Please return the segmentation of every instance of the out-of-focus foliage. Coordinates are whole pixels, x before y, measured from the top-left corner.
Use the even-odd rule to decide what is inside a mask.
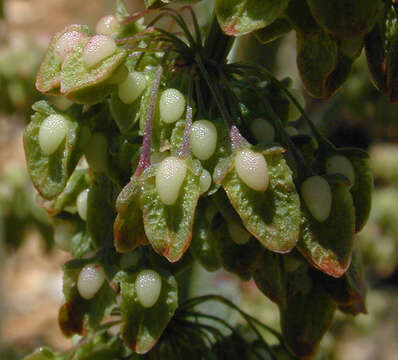
[[[34,41],[26,34],[18,32],[13,32],[8,34],[6,43],[0,45],[0,115],[15,114],[27,115],[30,111],[31,105],[38,97],[34,87],[34,78],[41,60],[42,55],[42,51]]]
[[[14,250],[18,249],[26,237],[28,230],[35,230],[39,232],[45,243],[46,248],[51,248],[53,243],[53,229],[48,215],[38,204],[35,198],[34,191],[25,168],[16,164],[8,163],[0,173],[0,214],[3,223],[4,241],[7,250]]]

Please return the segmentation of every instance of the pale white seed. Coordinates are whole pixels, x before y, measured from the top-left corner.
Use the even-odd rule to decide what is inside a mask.
[[[76,203],[77,211],[80,217],[85,221],[87,220],[87,207],[88,195],[89,189],[85,189],[79,194],[76,200]]]
[[[95,66],[101,62],[115,53],[117,46],[114,40],[110,36],[104,35],[94,35],[88,42],[83,50],[82,59],[86,66],[90,68]]]
[[[267,144],[274,142],[275,138],[275,130],[273,126],[270,122],[266,120],[261,118],[256,118],[252,123],[250,127],[253,135],[254,135],[255,139],[260,143]]]
[[[294,121],[298,120],[301,116],[301,112],[298,109],[296,105],[290,102],[289,104],[288,111],[288,121]],[[306,105],[306,101],[305,98],[303,94],[300,90],[296,89],[289,89],[289,91],[297,101],[303,109]]]
[[[57,247],[62,250],[65,251],[69,251],[72,238],[74,235],[76,231],[76,227],[74,223],[59,220],[55,223],[54,230],[54,241]]]
[[[96,33],[99,34],[107,35],[111,36],[115,34],[120,30],[121,26],[119,21],[116,16],[112,15],[106,15],[99,20],[96,25]]]
[[[147,269],[140,271],[136,279],[135,287],[138,299],[142,306],[146,308],[154,307],[160,296],[162,287],[162,280],[160,276],[156,271]]]
[[[326,220],[329,216],[331,211],[332,205],[332,192],[329,184],[323,177],[319,176],[312,176],[304,181],[301,187],[301,194],[304,201],[307,207],[313,216],[318,222],[322,222]]]
[[[268,188],[269,182],[269,178],[267,164],[265,159],[263,155],[255,152],[249,149],[245,149],[238,152],[235,158],[235,168],[240,179],[249,187],[254,190],[264,192]]]
[[[251,235],[242,225],[233,221],[229,221],[227,224],[228,230],[229,233],[233,242],[239,245],[243,245],[247,243],[250,239]]]
[[[205,169],[203,169],[200,178],[200,190],[202,194],[208,191],[211,185],[212,181],[212,177],[210,173]]]
[[[355,180],[355,172],[353,166],[351,162],[347,157],[339,155],[335,155],[327,159],[326,164],[326,170],[328,174],[340,174],[345,176],[350,182],[351,183],[350,187],[354,186]]]
[[[217,129],[213,123],[207,120],[198,120],[200,121],[195,121],[191,127],[190,140],[190,147],[192,152],[194,156],[203,161],[209,159],[214,153],[216,148],[218,135],[217,133]]]
[[[90,168],[96,172],[103,172],[107,169],[108,155],[108,140],[103,134],[99,133],[94,133],[91,137],[86,146],[85,151],[85,156]]]
[[[42,123],[40,127],[38,137],[39,143],[41,150],[44,155],[50,155],[54,153],[58,148],[64,140],[67,134],[68,130],[68,122],[66,118],[61,115],[55,114],[47,117]]]
[[[130,104],[137,100],[142,93],[145,89],[147,85],[147,81],[145,75],[139,72],[130,72],[124,81],[119,84],[118,89],[118,94],[121,101],[126,104]]]
[[[58,40],[57,40],[54,51],[57,59],[62,62],[65,58],[76,46],[80,44],[81,41],[87,37],[87,35],[81,32],[75,30],[64,33]]]
[[[171,156],[165,159],[161,162],[157,171],[156,178],[156,187],[161,200],[164,204],[169,205],[173,205],[176,201],[178,197],[180,190],[185,178],[187,170],[184,161],[176,157]]]
[[[97,264],[89,264],[84,266],[80,272],[78,277],[77,284],[78,291],[82,298],[87,300],[92,299],[95,295],[100,289],[104,283],[105,279],[105,274],[104,270],[102,266]]]
[[[184,95],[180,91],[176,89],[171,88],[165,90],[162,94],[160,98],[159,106],[160,116],[163,122],[168,123],[173,123],[181,118],[185,110],[186,103]]]

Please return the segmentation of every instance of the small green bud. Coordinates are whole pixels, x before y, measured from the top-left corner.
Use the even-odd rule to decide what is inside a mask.
[[[138,275],[136,279],[135,286],[137,294],[138,299],[142,306],[146,308],[153,307],[159,299],[162,287],[162,280],[159,274],[155,271],[146,269],[141,271]]]
[[[233,242],[239,245],[243,245],[247,243],[250,239],[251,238],[251,234],[240,224],[232,221],[228,221],[227,225],[229,233]]]
[[[64,116],[56,114],[47,117],[42,123],[40,127],[39,134],[39,144],[42,151],[44,155],[49,155],[53,154],[64,140],[68,131],[68,125],[67,121]]]
[[[118,90],[118,94],[121,101],[126,104],[130,104],[137,100],[139,96],[143,93],[147,85],[147,81],[145,76],[139,72],[131,72],[124,81],[119,84]]]
[[[275,139],[275,130],[273,126],[270,122],[266,120],[261,118],[256,118],[252,123],[250,127],[251,131],[255,138],[259,143],[267,144],[272,143]]]
[[[87,205],[88,195],[89,189],[85,189],[79,194],[76,200],[77,211],[82,220],[86,221],[87,219]]]
[[[208,191],[210,187],[212,182],[212,178],[210,173],[205,169],[203,169],[200,178],[200,188],[201,194],[202,194]]]

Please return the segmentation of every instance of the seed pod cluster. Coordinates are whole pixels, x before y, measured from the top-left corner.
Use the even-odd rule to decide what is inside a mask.
[[[125,344],[138,354],[148,353],[171,333],[165,327],[173,326],[173,316],[179,316],[177,275],[196,261],[211,272],[223,268],[245,281],[254,278],[259,289],[280,307],[283,334],[291,352],[300,356],[311,355],[327,328],[337,306],[363,304],[365,291],[355,292],[349,281],[361,283],[359,260],[349,269],[354,247],[354,234],[363,227],[369,214],[372,180],[366,154],[356,149],[336,149],[306,135],[291,133],[289,122],[300,118],[306,100],[293,90],[291,95],[289,79],[280,82],[261,71],[255,74],[249,69],[232,70],[225,79],[214,70],[213,64],[223,46],[215,47],[212,30],[204,42],[197,42],[203,34],[187,35],[186,43],[170,33],[151,27],[147,29],[132,20],[119,0],[116,13],[100,19],[94,36],[86,26],[71,26],[55,36],[44,59],[37,81],[37,88],[44,93],[63,94],[76,103],[64,112],[44,101],[34,104],[35,113],[25,132],[24,142],[29,171],[42,203],[58,225],[57,243],[76,258],[64,266],[64,292],[66,301],[60,310],[60,325],[65,335],[82,334],[97,328],[102,320],[113,311],[121,316],[121,336]],[[307,87],[316,95],[329,96],[341,83],[341,77],[352,63],[344,61],[348,45],[337,39],[334,28],[321,15],[315,16],[317,2],[292,1],[268,2],[268,19],[244,29],[240,23],[227,31],[245,31],[266,26],[283,15],[299,33],[299,64],[304,61],[309,65],[301,70]],[[307,16],[313,22],[314,32],[294,17],[294,7],[303,2]],[[296,312],[300,311],[307,338],[298,340]],[[228,22],[223,13],[225,4],[219,0],[216,5],[219,19]],[[331,294],[333,286],[339,289],[338,297]],[[325,308],[311,315],[309,308]],[[321,330],[314,334],[312,324]],[[162,16],[172,16],[166,9]],[[318,281],[323,276],[331,282]],[[320,62],[318,56],[328,57]]]

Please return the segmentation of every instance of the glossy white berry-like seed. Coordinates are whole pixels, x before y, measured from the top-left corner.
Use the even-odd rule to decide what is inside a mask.
[[[207,120],[199,120],[195,121],[191,127],[190,138],[190,147],[192,152],[194,156],[203,161],[209,159],[214,153],[216,148],[218,135],[217,133],[217,129],[213,123]]]
[[[288,121],[294,121],[298,120],[301,116],[301,113],[298,109],[296,105],[290,102],[289,104],[288,111]],[[302,108],[304,109],[306,105],[306,101],[305,98],[303,94],[300,90],[296,89],[289,89],[289,91],[293,96]]]
[[[121,26],[119,21],[115,15],[106,15],[99,20],[96,25],[96,33],[98,34],[107,35],[111,36],[115,34],[120,30]]]
[[[260,143],[267,144],[274,142],[275,138],[275,130],[273,126],[270,122],[266,120],[261,118],[256,118],[252,123],[250,127],[253,135],[254,135],[255,139]]]
[[[82,59],[86,66],[90,68],[95,66],[101,62],[115,53],[117,46],[114,40],[110,36],[106,35],[94,35],[88,42],[83,50]]]
[[[200,178],[200,191],[202,194],[208,191],[211,185],[212,181],[212,177],[210,173],[205,169],[203,169]]]
[[[170,88],[165,90],[162,94],[160,98],[159,106],[160,116],[163,122],[168,123],[173,123],[180,119],[185,111],[186,103],[184,95],[177,89]]]
[[[142,93],[145,89],[147,85],[147,81],[145,75],[139,72],[130,72],[124,81],[119,84],[118,89],[118,94],[121,101],[126,104],[130,104],[137,100]]]
[[[74,30],[73,31],[69,31],[63,34],[56,42],[54,51],[57,59],[62,62],[65,58],[76,46],[80,44],[81,41],[87,37],[87,35],[81,32]]]
[[[85,148],[85,156],[90,168],[96,172],[102,172],[106,171],[107,167],[108,159],[108,141],[106,137],[101,133],[96,133],[92,135]]]
[[[80,217],[85,221],[87,220],[87,205],[89,189],[85,189],[79,194],[76,200],[76,203],[77,211]]]
[[[68,130],[68,122],[66,118],[61,115],[55,114],[49,116],[44,120],[40,126],[38,138],[39,144],[41,150],[44,155],[50,155],[54,153],[58,148],[64,140],[67,134]]]
[[[313,176],[306,179],[303,183],[301,187],[301,194],[304,201],[307,207],[313,216],[318,222],[322,222],[326,220],[329,216],[331,211],[332,205],[332,193],[331,188],[329,184],[323,177],[319,176]]]
[[[105,279],[105,274],[104,270],[102,266],[97,264],[89,264],[84,266],[80,272],[78,277],[77,284],[78,291],[82,298],[87,300],[92,299],[95,295],[100,289],[104,283]]]
[[[180,189],[184,181],[187,171],[184,161],[174,156],[170,156],[161,162],[157,171],[156,178],[156,187],[161,200],[165,205],[174,205],[179,195]]]
[[[162,280],[160,276],[156,271],[147,269],[140,271],[136,279],[135,287],[138,299],[141,305],[146,308],[154,307],[160,296],[162,288]]]
[[[228,230],[229,233],[233,242],[239,245],[243,245],[247,243],[250,239],[251,235],[242,225],[233,221],[229,221],[227,224]]]
[[[339,174],[344,175],[350,182],[352,187],[354,185],[355,181],[355,172],[353,166],[351,162],[347,157],[339,155],[335,155],[327,159],[326,164],[326,170],[328,174]]]
[[[254,190],[264,192],[268,188],[269,182],[268,168],[264,156],[260,153],[255,152],[249,149],[245,149],[238,152],[235,158],[235,168],[240,179],[249,187]]]

